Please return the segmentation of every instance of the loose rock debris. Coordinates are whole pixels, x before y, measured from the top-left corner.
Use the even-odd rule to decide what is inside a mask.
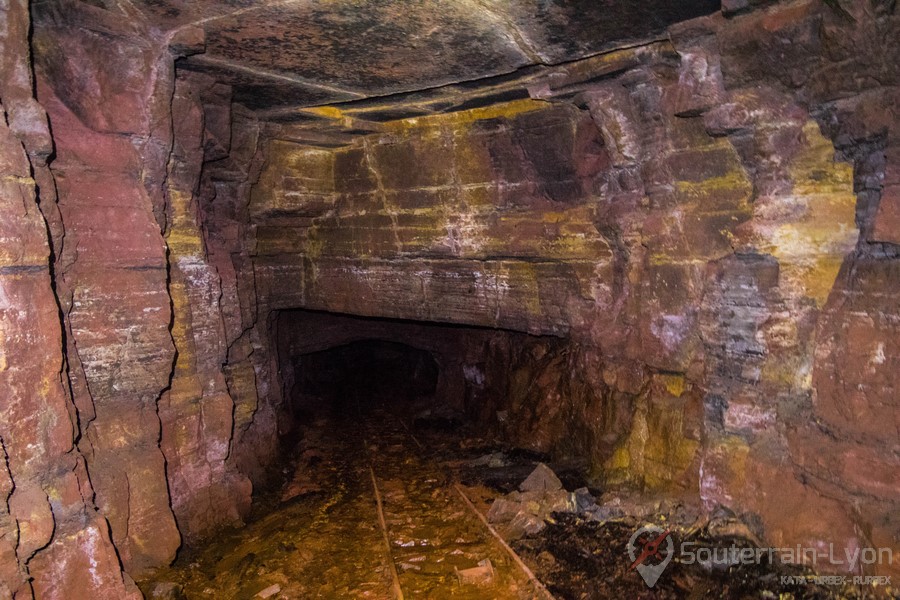
[[[494,572],[490,559],[482,559],[476,567],[456,571],[458,579],[461,585],[489,585],[493,582]]]
[[[696,513],[675,503],[649,503],[610,494],[590,486],[570,465],[553,465],[547,456],[520,450],[493,447],[455,428],[423,421],[418,428],[403,424],[390,414],[379,412],[357,422],[315,421],[304,431],[282,485],[257,501],[258,513],[245,528],[228,532],[205,548],[186,551],[173,568],[159,573],[155,582],[142,582],[148,597],[180,599],[233,599],[398,598],[497,600],[642,598],[814,600],[873,597],[869,591],[783,583],[781,575],[806,573],[798,568],[778,566],[746,568],[720,564],[683,565],[674,560],[651,591],[631,567],[626,547],[635,530],[649,521],[673,528],[675,536],[712,546],[758,543],[748,528],[729,514],[697,525]],[[380,526],[376,494],[380,497],[384,526]],[[894,592],[881,589],[882,598]]]
[[[281,591],[281,586],[277,584],[273,584],[257,593],[256,597],[263,599],[269,598],[277,594]]]

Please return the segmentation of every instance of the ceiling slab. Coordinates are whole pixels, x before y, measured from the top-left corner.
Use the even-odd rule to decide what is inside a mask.
[[[629,41],[636,41],[661,32],[674,23],[716,12],[720,9],[720,0],[483,0],[484,4],[501,14],[518,33],[520,38],[544,64],[553,64],[583,58]]]
[[[286,106],[299,107],[315,106],[363,98],[364,95],[307,80],[292,74],[285,74],[246,66],[242,64],[225,61],[202,53],[189,62],[182,59],[176,62],[177,69],[204,73],[234,88],[234,100],[253,110],[282,108]]]
[[[376,100],[372,120],[383,120],[395,114],[425,114],[523,98],[522,84],[536,72],[596,56],[617,47],[650,40],[674,23],[720,10],[719,0],[116,0],[80,0],[80,4],[130,22],[136,19],[176,40],[176,31],[192,32],[200,27],[205,37],[205,51],[178,60],[178,69],[204,72],[233,87],[235,101],[261,113],[282,115],[296,109]],[[37,13],[55,14],[51,7],[74,0],[33,0]],[[404,105],[399,112],[388,105],[399,99]]]
[[[268,7],[205,23],[208,55],[248,67],[294,76],[368,95],[382,95],[442,85],[463,80],[508,72],[529,64],[530,59],[500,25],[472,1],[419,0],[414,2],[391,0],[329,0]]]

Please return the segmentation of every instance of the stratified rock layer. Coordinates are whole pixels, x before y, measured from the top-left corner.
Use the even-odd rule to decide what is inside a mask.
[[[45,164],[53,148],[44,110],[34,98],[28,39],[30,24],[27,2],[15,0],[0,6],[0,190],[3,217],[0,247],[0,456],[0,598],[38,598],[67,599],[78,596],[110,600],[141,597],[131,578],[123,575],[105,516],[98,509],[83,453],[74,445],[79,436],[79,416],[68,384],[63,325],[55,287],[48,223],[58,222],[52,179]]]
[[[898,119],[895,106],[898,17],[890,5],[859,5],[848,15],[813,2],[791,2],[732,18],[710,17],[673,26],[670,42],[653,43],[615,55],[627,67],[581,88],[576,96],[543,103],[532,100],[387,124],[382,132],[335,151],[292,145],[288,130],[273,129],[266,165],[249,206],[255,229],[258,292],[273,308],[306,308],[374,316],[490,326],[566,337],[570,342],[515,343],[486,363],[487,401],[501,418],[494,423],[513,440],[543,450],[590,456],[595,474],[608,485],[681,496],[710,511],[725,505],[776,545],[896,546],[897,405],[893,399],[898,355],[894,340],[898,314],[897,248],[892,233]]]
[[[154,211],[163,201],[154,185],[164,173],[167,139],[158,137],[168,118],[164,104],[167,52],[125,37],[111,38],[87,31],[45,27],[38,36],[39,96],[51,116],[57,155],[51,166],[56,181],[62,234],[56,249],[58,290],[69,333],[70,369],[82,435],[79,445],[86,458],[100,509],[109,520],[111,532],[125,567],[135,575],[150,566],[172,560],[181,540],[169,503],[164,457],[159,447],[160,427],[156,403],[169,382],[175,350],[169,328],[172,317],[168,287],[167,249]],[[83,64],[98,64],[102,59],[105,66],[90,73],[99,94],[93,103],[69,90],[84,80]]]

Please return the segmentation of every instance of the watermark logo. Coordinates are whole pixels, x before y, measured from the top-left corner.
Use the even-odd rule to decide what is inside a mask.
[[[766,565],[773,567],[786,564],[805,565],[813,569],[820,567],[827,571],[857,572],[864,568],[868,570],[893,564],[894,552],[891,548],[852,547],[840,548],[831,543],[814,547],[784,547],[710,546],[694,541],[682,541],[677,548],[678,563],[685,565],[699,565],[708,570],[715,566]],[[676,556],[676,546],[671,531],[652,525],[645,525],[633,533],[628,543],[628,554],[631,561],[630,570],[636,570],[649,588],[653,588],[669,564]],[[780,579],[783,585],[810,583],[821,585],[857,585],[890,586],[891,576],[867,575],[785,575]]]
[[[674,543],[669,531],[651,525],[647,525],[636,531],[631,537],[628,544],[628,553],[632,563],[630,569],[636,570],[649,588],[653,588],[675,554]]]

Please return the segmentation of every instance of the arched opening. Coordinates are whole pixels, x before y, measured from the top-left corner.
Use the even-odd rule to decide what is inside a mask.
[[[353,418],[369,412],[375,406],[387,407],[395,410],[408,412],[418,403],[433,401],[438,385],[440,368],[432,353],[404,343],[375,339],[366,339],[342,344],[328,349],[302,354],[291,361],[294,377],[294,385],[288,397],[297,413],[321,414],[326,411],[333,416],[340,418]]]

